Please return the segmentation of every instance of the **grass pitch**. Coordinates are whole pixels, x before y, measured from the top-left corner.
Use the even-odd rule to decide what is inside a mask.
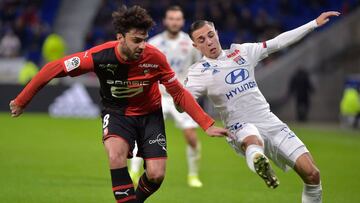
[[[101,126],[100,119],[91,120],[75,119],[58,119],[50,118],[46,115],[25,113],[21,118],[13,119],[7,114],[2,113],[0,117],[0,203],[110,203],[114,202],[111,190],[110,176],[106,156],[101,141]],[[273,203],[290,203],[301,202],[302,184],[299,177],[292,171],[285,173],[275,168],[281,183],[277,189],[273,190],[266,187],[264,182],[247,168],[244,158],[237,156],[224,140],[220,138],[209,138],[199,130],[199,136],[202,142],[201,178],[204,184],[204,188],[198,189],[189,188],[186,183],[187,166],[185,156],[185,142],[180,131],[176,129],[172,121],[167,121],[168,155],[168,164],[166,178],[160,190],[146,202],[155,203],[216,203],[220,202],[233,203],[256,203],[260,202]],[[336,127],[322,126],[308,126],[290,125],[295,132],[305,143],[311,152],[321,172],[323,188],[323,202],[332,203],[353,203],[360,202],[360,131],[343,130]]]

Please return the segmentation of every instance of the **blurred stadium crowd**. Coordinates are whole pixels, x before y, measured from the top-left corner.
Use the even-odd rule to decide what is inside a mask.
[[[150,1],[139,0],[125,1],[127,5],[133,5],[137,4],[147,8],[151,15],[158,24],[150,35],[163,31],[162,24],[162,20],[165,9],[170,6],[175,4],[181,6],[184,10],[186,21],[185,32],[193,21],[199,19],[205,19],[213,21],[220,34],[222,43],[226,48],[233,42],[248,42],[259,41],[273,37],[282,32],[298,26],[307,21],[311,20],[324,10],[337,10],[341,8],[340,12],[346,14],[353,8],[360,4],[359,0],[306,0],[302,1],[294,0],[230,0],[226,1],[218,0],[200,0],[196,1],[186,0],[177,1],[161,0],[154,3]],[[113,32],[111,22],[111,12],[121,5],[121,1],[104,0],[96,18],[94,25],[87,38],[87,48],[107,40],[113,39]]]
[[[188,28],[191,22],[197,19],[205,19],[213,21],[219,31],[221,40],[224,47],[228,47],[232,42],[242,42],[259,41],[273,37],[286,30],[296,27],[302,23],[312,19],[324,10],[339,10],[344,16],[360,4],[360,0],[306,0],[302,1],[294,0],[231,0],[227,1],[215,0],[208,1],[204,0],[193,1],[189,0],[174,1],[166,0],[160,0],[155,2],[143,0],[128,0],[124,1],[116,0],[103,0],[97,14],[94,20],[92,28],[88,32],[84,49],[94,46],[108,40],[114,40],[114,34],[111,22],[111,13],[123,4],[130,6],[136,4],[140,5],[148,10],[155,20],[157,24],[150,34],[151,36],[162,31],[162,20],[164,11],[168,6],[176,4],[181,6],[184,10],[186,21],[185,31]],[[56,0],[0,0],[0,57],[12,57],[23,56],[39,65],[41,61],[41,47],[46,37],[52,32],[52,28],[60,2]]]
[[[56,16],[56,11],[60,1],[52,0],[2,0],[0,3],[0,57],[14,57],[23,56],[36,63],[41,62],[41,47],[45,39],[51,32],[51,27]]]

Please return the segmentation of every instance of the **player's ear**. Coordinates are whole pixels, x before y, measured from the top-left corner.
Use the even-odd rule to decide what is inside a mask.
[[[123,34],[119,33],[116,34],[116,39],[119,40],[123,39],[124,38]]]
[[[197,45],[194,43],[192,43],[192,46],[195,48],[197,48]]]

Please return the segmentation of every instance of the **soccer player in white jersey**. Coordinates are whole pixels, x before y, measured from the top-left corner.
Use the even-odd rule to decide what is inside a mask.
[[[222,50],[217,33],[212,22],[202,20],[194,22],[191,26],[189,34],[193,42],[193,46],[197,48],[204,56],[200,61],[189,68],[188,77],[185,83],[189,91],[197,98],[202,95],[207,95],[219,112],[224,123],[233,134],[233,138],[226,138],[236,152],[245,156],[248,167],[259,175],[264,180],[268,187],[273,188],[277,187],[279,183],[278,179],[271,168],[268,158],[272,159],[276,165],[285,171],[292,167],[302,179],[304,183],[302,198],[302,203],[317,203],[322,202],[322,189],[319,170],[315,165],[313,158],[304,144],[283,122],[270,111],[269,105],[260,91],[254,77],[254,69],[258,62],[273,53],[296,42],[316,28],[323,25],[329,21],[329,17],[341,15],[339,12],[324,12],[314,20],[293,30],[285,32],[270,40],[260,43],[232,44],[229,50]]]
[[[192,42],[189,36],[181,30],[184,25],[184,18],[182,10],[179,6],[170,6],[165,12],[165,16],[163,20],[163,23],[166,29],[165,31],[149,39],[148,43],[156,47],[165,54],[171,67],[175,72],[180,82],[185,80],[187,73],[187,68],[201,58],[201,54],[192,46]],[[187,142],[186,152],[188,165],[188,183],[190,187],[202,187],[202,183],[199,178],[198,174],[199,170],[200,152],[201,146],[199,141],[197,138],[196,128],[198,127],[197,123],[186,113],[179,113],[175,107],[171,96],[166,92],[164,88],[161,87],[163,112],[165,116],[171,115],[174,119],[177,127],[181,129]],[[130,174],[135,179],[140,170],[141,163],[141,159],[136,157],[131,160]]]

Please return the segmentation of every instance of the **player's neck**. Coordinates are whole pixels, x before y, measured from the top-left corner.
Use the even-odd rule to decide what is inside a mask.
[[[131,61],[127,55],[122,51],[120,43],[118,43],[117,48],[118,55],[122,61],[127,62],[131,62]]]
[[[166,34],[169,39],[175,39],[179,37],[180,36],[180,32],[175,33],[173,32],[166,31]]]

